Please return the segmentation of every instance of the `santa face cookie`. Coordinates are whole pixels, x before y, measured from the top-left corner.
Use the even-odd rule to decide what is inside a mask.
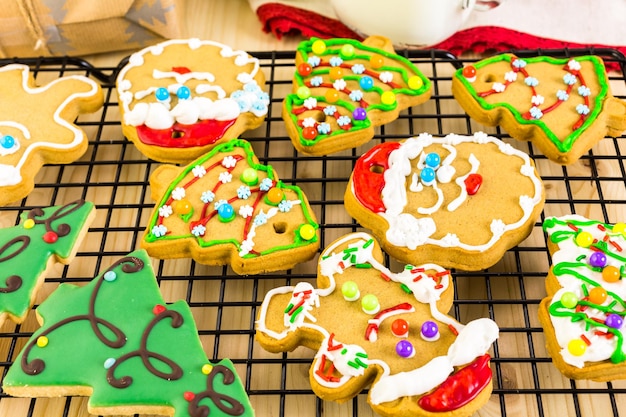
[[[186,40],[170,40],[144,49],[132,55],[128,63],[119,73],[116,85],[119,96],[123,131],[125,136],[134,143],[143,154],[157,161],[176,163],[187,163],[202,155],[217,144],[237,137],[246,130],[258,127],[264,120],[268,110],[269,96],[263,90],[265,79],[258,60],[243,51],[235,51],[225,45],[212,41],[190,39]]]
[[[469,270],[478,270],[494,265],[506,251],[527,237],[542,210],[545,198],[543,184],[528,155],[495,138],[480,132],[472,136],[450,135],[437,138],[425,133],[401,142],[388,142],[377,145],[357,160],[345,194],[345,205],[347,212],[364,227],[371,229],[387,253],[405,263],[416,264],[432,261],[445,267]]]
[[[34,178],[42,166],[49,163],[60,164],[70,163],[81,157],[87,149],[88,141],[84,131],[73,123],[79,114],[94,112],[102,106],[103,96],[100,85],[85,76],[64,76],[42,86],[37,86],[34,78],[27,65],[11,64],[0,68],[0,94],[3,98],[0,102],[0,205],[5,205],[19,200],[27,196],[34,187]]]
[[[317,288],[306,282],[270,290],[263,300],[256,324],[256,340],[270,352],[287,352],[301,345],[317,350],[309,373],[311,385],[315,394],[326,400],[345,401],[355,396],[371,384],[367,400],[375,412],[384,416],[430,416],[435,415],[470,416],[488,400],[492,389],[488,350],[499,334],[498,326],[490,319],[477,319],[464,326],[446,314],[452,304],[453,290],[450,272],[435,264],[408,266],[401,272],[393,273],[382,264],[383,257],[378,243],[367,233],[354,233],[334,241],[321,255],[318,270]]]
[[[390,41],[386,38],[374,36],[360,42],[348,39],[313,39],[301,43],[296,53],[296,70],[293,81],[293,92],[284,99],[282,115],[289,135],[295,148],[302,152],[315,155],[324,155],[358,146],[370,140],[374,135],[374,128],[398,118],[400,110],[423,103],[429,99],[431,92],[431,82],[411,62],[395,53]]]
[[[543,226],[548,236],[548,247],[553,261],[546,282],[548,296],[540,303],[539,318],[544,329],[548,351],[556,367],[569,378],[607,381],[626,378],[626,353],[624,349],[624,318],[626,314],[626,269],[626,226],[623,222],[611,225],[576,215],[546,218]]]
[[[85,286],[62,284],[37,310],[42,327],[33,334],[3,379],[3,390],[10,395],[28,397],[89,396],[88,409],[91,414],[106,415],[157,414],[177,417],[214,416],[253,416],[253,411],[231,361],[226,359],[213,363],[208,360],[199,339],[197,329],[189,307],[183,300],[165,305],[147,255],[144,251],[137,251],[122,258]]]
[[[23,214],[19,225],[0,230],[0,327],[7,317],[18,323],[22,322],[35,301],[37,291],[42,284],[49,268],[55,263],[68,264],[74,257],[87,231],[95,216],[95,211],[92,203],[80,200],[61,206],[54,206],[41,209],[35,209]]]
[[[520,140],[530,140],[550,159],[561,164],[572,164],[600,140],[606,136],[619,136],[626,128],[626,102],[612,96],[605,68],[601,58],[594,56],[585,56],[563,59],[558,59],[545,56],[522,59],[510,54],[502,54],[476,63],[459,70],[453,75],[452,92],[459,103],[471,117],[481,123],[491,126],[500,125],[513,137]]]
[[[259,164],[249,143],[242,140],[233,140],[216,147],[208,153],[185,167],[166,165],[157,168],[150,178],[152,196],[157,202],[141,244],[152,256],[163,259],[190,257],[200,263],[210,265],[231,265],[235,272],[241,274],[252,274],[291,268],[296,264],[311,259],[319,248],[318,227],[313,213],[301,188],[281,183],[272,167]]]

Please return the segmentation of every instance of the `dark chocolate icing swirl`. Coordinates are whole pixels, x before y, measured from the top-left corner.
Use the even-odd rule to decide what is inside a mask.
[[[85,204],[85,200],[77,200],[60,207],[52,213],[49,217],[41,219],[39,218],[45,215],[44,210],[37,208],[30,211],[27,218],[34,220],[36,224],[43,224],[47,231],[53,231],[60,237],[66,236],[70,233],[71,229],[70,225],[66,223],[62,223],[58,225],[56,230],[53,229],[52,222],[60,219],[81,208]]]
[[[0,263],[7,261],[21,254],[30,244],[30,238],[24,234],[23,236],[19,236],[12,239],[0,248]],[[11,275],[6,279],[4,287],[0,287],[0,293],[7,293],[14,292],[22,286],[23,281],[21,277],[17,275]]]
[[[200,401],[204,399],[208,399],[222,412],[228,415],[235,416],[239,416],[243,414],[245,410],[244,406],[234,398],[218,392],[214,389],[214,382],[217,375],[219,374],[223,376],[223,385],[231,385],[235,380],[235,375],[230,369],[222,365],[215,365],[207,377],[207,389],[195,395],[189,404],[188,409],[190,417],[207,417],[210,413],[210,408],[205,405],[199,405]]]

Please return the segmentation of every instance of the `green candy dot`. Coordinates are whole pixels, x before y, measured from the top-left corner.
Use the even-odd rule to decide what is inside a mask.
[[[364,311],[371,314],[375,314],[378,310],[379,308],[379,304],[378,300],[376,296],[372,294],[366,294],[362,299],[362,300],[361,304]]]
[[[302,86],[297,89],[297,96],[301,99],[306,99],[310,97],[311,93],[309,88],[305,86]]]
[[[245,184],[249,186],[256,185],[258,182],[258,175],[256,169],[252,168],[246,168],[241,175],[240,180]]]
[[[350,58],[354,55],[355,51],[354,46],[350,44],[346,44],[341,48],[340,55],[344,58]]]
[[[567,308],[575,308],[578,302],[578,297],[572,292],[564,292],[562,295],[560,300],[562,305]]]
[[[345,299],[352,301],[358,298],[359,292],[358,285],[353,281],[346,281],[342,286],[342,293]]]

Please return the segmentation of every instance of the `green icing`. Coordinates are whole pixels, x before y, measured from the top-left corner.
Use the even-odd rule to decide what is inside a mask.
[[[8,314],[18,318],[23,318],[30,309],[35,290],[39,281],[43,279],[51,257],[67,260],[72,254],[84,229],[90,220],[90,216],[94,208],[92,203],[80,200],[61,206],[54,206],[41,209],[36,209],[21,215],[21,221],[19,225],[0,230],[0,315]],[[48,243],[44,241],[43,237],[46,232],[53,232],[59,237],[55,243]],[[23,226],[30,216],[34,222],[34,226],[30,229]]]
[[[219,145],[201,158],[185,167],[169,186],[160,201],[156,205],[157,209],[152,214],[147,230],[151,231],[158,223],[159,215],[158,208],[167,203],[171,196],[173,190],[190,175],[194,167],[198,165],[206,165],[221,153],[227,154],[232,152],[237,148],[243,149],[246,155],[245,163],[275,182],[274,188],[289,190],[295,193],[300,201],[305,202],[305,196],[299,187],[285,184],[281,181],[276,179],[276,174],[270,165],[264,165],[254,162],[254,153],[250,144],[246,140],[235,139]],[[159,237],[150,232],[145,234],[144,239],[148,242],[154,242],[158,240],[173,240],[187,238],[194,238],[200,247],[208,247],[220,245],[233,245],[237,250],[241,250],[241,242],[233,238],[208,240],[204,237],[197,237],[190,233],[182,235],[169,234]],[[276,246],[257,253],[249,253],[241,257],[245,259],[253,258],[277,252],[312,244],[318,241],[317,234],[310,240],[303,240],[297,232],[293,237],[294,241],[289,245]],[[320,227],[314,220],[308,204],[297,205],[302,211],[307,223],[316,230]],[[265,177],[259,174],[259,182]],[[210,221],[219,221],[215,219]],[[297,209],[295,205],[293,209]],[[207,229],[211,226],[207,225]]]
[[[506,108],[514,116],[517,123],[524,125],[535,125],[541,128],[557,149],[562,152],[568,152],[579,137],[595,120],[602,109],[602,104],[607,97],[609,90],[605,75],[605,68],[600,58],[595,56],[581,56],[574,59],[580,62],[587,61],[591,62],[597,75],[598,82],[601,88],[596,96],[592,97],[593,105],[591,111],[587,116],[583,124],[564,138],[560,138],[540,119],[527,119],[523,117],[518,110],[506,102],[491,103],[479,96],[472,83],[467,80],[462,74],[463,68],[456,71],[454,76],[485,110],[492,110],[498,108]],[[506,54],[502,54],[479,61],[473,64],[477,71],[491,64],[503,61],[511,62],[512,59],[517,59],[514,55]],[[544,62],[559,66],[565,65],[572,58],[566,58],[562,59],[546,56],[540,56],[532,58],[522,58],[529,64],[540,62]]]
[[[182,300],[166,306],[160,292],[147,254],[141,250],[130,254],[83,287],[63,283],[37,310],[43,319],[43,326],[35,332],[10,369],[4,380],[4,389],[10,393],[12,388],[26,387],[69,386],[92,387],[93,392],[89,401],[89,408],[125,406],[165,406],[173,408],[175,417],[202,415],[193,407],[208,407],[208,415],[215,416],[239,415],[252,416],[253,411],[231,361],[225,359],[213,364],[209,375],[202,372],[203,365],[210,364],[201,345],[189,306]],[[50,342],[44,347],[37,346],[36,340],[44,334]],[[108,382],[108,377],[126,383],[126,387],[117,387]],[[138,356],[142,343],[145,343],[144,356]],[[163,306],[162,312],[152,312],[156,305]],[[107,370],[105,363],[114,361],[115,365]],[[195,399],[186,398],[186,393],[193,393]],[[115,274],[113,280],[109,280],[111,272]],[[183,371],[176,376],[175,369]],[[131,377],[128,382],[122,377]]]
[[[399,55],[377,48],[363,44],[357,40],[349,39],[333,38],[335,39],[323,39],[326,48],[320,57],[341,57],[345,62],[354,61],[368,61],[373,54],[377,54],[398,62],[398,66],[382,66],[375,71],[379,72],[386,71],[398,73],[406,85],[411,76],[418,76],[422,82],[421,88],[413,89],[406,87],[387,89],[375,86],[370,90],[380,95],[385,91],[391,91],[398,95],[402,94],[412,96],[417,96],[427,93],[431,88],[431,82],[411,61]],[[345,133],[344,129],[333,131],[328,134],[319,134],[313,140],[302,137],[302,129],[298,124],[298,117],[293,111],[294,106],[302,106],[305,101],[294,94],[288,94],[285,99],[285,106],[293,122],[300,134],[298,139],[303,146],[312,146],[335,135]],[[304,86],[306,81],[315,76],[328,75],[330,67],[314,67],[312,73],[304,77],[296,71],[294,75],[294,83],[298,86]],[[300,55],[303,62],[307,62],[310,56],[315,56],[312,50],[313,43],[321,39],[313,37],[309,40],[301,42],[298,47],[296,53]],[[314,96],[318,102],[345,108],[351,115],[356,106],[354,102],[339,100],[334,103],[328,103],[323,95],[321,96]],[[351,120],[352,127],[347,131],[356,131],[368,128],[372,125],[369,115],[365,120]],[[367,112],[376,109],[384,111],[390,111],[397,108],[397,102],[390,104],[379,103],[375,104],[370,103],[366,109]],[[339,46],[350,45],[354,47],[355,55],[348,57],[344,57]],[[363,75],[352,75],[346,74],[343,78],[350,81],[358,81]]]

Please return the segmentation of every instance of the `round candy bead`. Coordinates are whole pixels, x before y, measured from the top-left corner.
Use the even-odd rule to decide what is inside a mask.
[[[429,167],[424,167],[420,173],[420,178],[425,185],[429,185],[432,184],[436,177],[436,175],[435,170]]]
[[[266,196],[269,203],[273,205],[277,205],[282,201],[284,197],[284,192],[280,189],[275,187],[273,188],[272,188],[268,191]]]
[[[34,227],[35,225],[35,221],[32,219],[26,219],[24,222],[23,227],[26,229],[30,229]]]
[[[218,219],[223,222],[228,222],[232,221],[235,217],[235,211],[232,205],[228,203],[224,203],[220,205],[219,206],[217,210],[218,214]]]
[[[305,240],[308,241],[312,239],[316,236],[316,232],[314,227],[309,224],[305,224],[300,227],[299,232],[300,237]]]
[[[395,94],[391,91],[385,91],[385,92],[381,94],[381,102],[386,105],[391,105],[395,103],[396,99]]]
[[[379,311],[380,307],[378,300],[376,296],[372,294],[366,294],[362,299],[361,303],[363,311],[367,314],[375,314]]]
[[[190,213],[192,209],[192,204],[186,199],[185,198],[178,200],[174,201],[172,205],[175,212],[178,214],[183,216]]]
[[[414,356],[415,352],[413,345],[407,340],[400,340],[396,345],[396,353],[400,356],[404,358],[410,358]]]
[[[166,310],[166,307],[160,304],[158,304],[153,307],[152,312],[154,315],[158,315],[162,313]]]
[[[409,329],[409,325],[407,321],[403,319],[397,319],[393,321],[391,326],[391,330],[394,335],[398,337],[407,337],[408,335]]]
[[[337,90],[333,89],[328,89],[325,93],[325,98],[328,103],[332,103],[336,102],[339,98],[339,93]]]
[[[105,369],[109,369],[116,363],[116,359],[111,357],[107,359],[106,359],[103,365]]]
[[[317,41],[314,41],[311,47],[313,53],[317,55],[323,54],[326,49],[326,45],[324,41],[320,40],[315,40]]]
[[[104,274],[103,279],[108,282],[111,282],[116,280],[117,276],[115,272],[111,270],[109,270]]]
[[[427,154],[425,158],[425,161],[426,165],[432,168],[436,168],[439,166],[440,162],[440,156],[436,153],[432,152],[428,154]]]
[[[622,222],[614,224],[612,231],[614,233],[619,233],[623,235],[625,234],[626,230],[626,223],[623,223]]]
[[[245,184],[249,186],[256,185],[258,182],[258,174],[256,169],[250,167],[245,169],[242,173],[240,177],[240,180]]]
[[[423,85],[423,83],[422,79],[418,76],[413,76],[408,79],[408,85],[410,89],[416,90],[420,89]]]
[[[191,402],[195,398],[195,394],[193,392],[187,391],[185,393],[184,391],[183,397],[186,401]]]
[[[48,231],[46,232],[45,232],[42,238],[43,238],[44,242],[51,244],[56,242],[58,239],[58,235],[56,232],[52,231]]]
[[[589,260],[589,264],[593,267],[599,267],[601,268],[607,265],[607,257],[604,253],[600,252],[594,252],[590,255]]]
[[[618,314],[613,313],[608,315],[607,316],[605,320],[605,324],[609,327],[616,329],[620,329],[622,327],[623,323],[623,317]]]
[[[11,149],[15,144],[15,140],[13,136],[8,135],[4,135],[0,140],[0,146],[5,149]]]
[[[332,80],[337,80],[343,78],[343,69],[340,67],[331,67],[329,70],[329,76],[331,79]]]
[[[607,297],[607,293],[605,289],[599,286],[592,288],[589,292],[588,299],[591,303],[598,304],[602,304],[606,301]]]
[[[318,132],[316,128],[312,126],[308,126],[303,128],[302,133],[303,138],[310,140],[315,139],[317,136]]]
[[[188,86],[181,86],[177,89],[176,93],[176,97],[177,96],[179,100],[185,100],[190,99],[191,96],[191,92]]]
[[[616,267],[611,265],[609,265],[602,269],[602,277],[604,281],[609,282],[618,282],[621,278],[621,274],[620,270]]]
[[[344,44],[346,45],[343,45],[340,51],[340,55],[344,58],[349,58],[353,57],[355,53],[355,49],[353,45],[349,44]]]
[[[39,336],[36,342],[37,346],[42,348],[47,346],[49,342],[49,339],[45,336]]]
[[[470,65],[466,66],[465,66],[462,71],[463,76],[468,79],[473,79],[475,76],[476,78],[476,70],[474,66]]]
[[[584,354],[587,348],[587,346],[585,342],[581,339],[572,339],[568,344],[568,349],[569,353],[575,356],[580,356]]]
[[[156,89],[155,94],[156,99],[160,102],[162,102],[169,101],[170,97],[170,94],[167,88],[163,87],[160,87]]]
[[[578,302],[578,298],[575,293],[571,292],[568,291],[563,293],[560,300],[562,304],[565,308],[574,308],[577,306]]]
[[[582,231],[576,235],[575,240],[576,244],[581,247],[587,248],[588,247],[592,244],[594,239],[590,232]]]
[[[427,340],[436,339],[439,333],[438,327],[436,323],[432,321],[425,321],[422,325],[421,330],[421,336]]]
[[[362,89],[366,91],[368,91],[373,88],[374,84],[374,79],[370,76],[364,76],[359,79],[359,84]]]
[[[353,281],[346,281],[342,286],[341,290],[344,298],[347,301],[354,301],[358,299],[360,295],[360,292],[357,284]]]
[[[301,99],[305,99],[309,97],[310,97],[311,93],[309,88],[306,86],[300,86],[297,90],[296,95]]]
[[[201,369],[201,372],[206,375],[210,374],[213,369],[213,365],[212,365],[208,363],[206,364],[204,364]]]
[[[353,119],[359,121],[366,120],[367,116],[367,113],[365,109],[361,107],[357,107],[353,112]]]
[[[384,62],[384,58],[380,55],[376,54],[373,54],[370,58],[370,66],[371,64],[372,68],[377,69],[383,66]]]
[[[311,74],[312,70],[312,68],[310,64],[305,62],[299,65],[297,69],[298,73],[303,76],[307,76]]]

